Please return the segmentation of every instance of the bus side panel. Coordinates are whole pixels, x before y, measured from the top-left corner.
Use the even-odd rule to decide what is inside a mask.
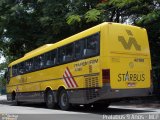
[[[43,102],[44,100],[44,91],[45,91],[47,87],[56,92],[61,86],[65,88],[70,94],[70,102],[73,103],[85,103],[87,102],[86,98],[91,99],[95,94],[93,90],[93,89],[102,87],[100,76],[100,60],[98,55],[97,57],[93,57],[91,58],[85,59],[75,62],[58,66],[30,73],[23,75],[21,75],[11,78],[11,82],[13,86],[7,87],[7,91],[10,95],[14,90],[17,93],[19,102],[20,101]],[[64,77],[67,71],[69,74],[67,79],[70,85],[69,87],[66,83]]]

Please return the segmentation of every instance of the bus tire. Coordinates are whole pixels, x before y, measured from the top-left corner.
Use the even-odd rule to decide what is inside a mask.
[[[51,109],[55,108],[56,105],[53,93],[50,89],[47,93],[46,100],[46,104],[47,108]]]
[[[69,110],[71,106],[71,104],[69,102],[69,98],[67,93],[63,88],[60,92],[59,97],[59,107],[63,110]]]
[[[16,100],[14,100],[13,103],[13,105],[18,106],[20,105],[20,102]]]

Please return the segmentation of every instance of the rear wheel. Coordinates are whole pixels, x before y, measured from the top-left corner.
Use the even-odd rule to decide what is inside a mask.
[[[56,105],[53,93],[51,90],[47,92],[46,101],[46,106],[51,109],[54,108],[55,108]]]
[[[70,106],[71,108],[71,103],[70,105],[69,100],[67,92],[63,89],[63,90],[60,91],[59,100],[59,107],[63,110],[69,110]]]

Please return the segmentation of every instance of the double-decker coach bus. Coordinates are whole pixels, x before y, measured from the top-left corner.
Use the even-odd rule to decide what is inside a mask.
[[[150,74],[151,68],[150,53],[146,29],[134,26],[115,23],[108,23],[106,22],[86,30],[63,40],[54,44],[47,44],[28,53],[21,58],[13,62],[8,66],[7,87],[7,98],[17,103],[24,102],[45,102],[48,108],[53,108],[57,105],[64,110],[68,110],[71,105],[78,104],[98,106],[103,106],[108,107],[111,102],[118,99],[143,96],[147,96],[150,92],[151,80]]]

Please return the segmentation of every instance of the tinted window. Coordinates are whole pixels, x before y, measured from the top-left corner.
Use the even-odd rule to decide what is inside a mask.
[[[57,61],[57,50],[53,50],[55,51],[51,51],[51,59],[52,65],[55,65]]]
[[[46,61],[45,59],[46,63],[46,67],[55,65],[57,61],[57,56],[56,58],[57,54],[57,50],[56,50],[46,53]]]
[[[14,76],[18,75],[18,69],[17,65],[14,65],[12,68],[12,75]]]
[[[45,54],[39,56],[40,64],[39,62],[40,66],[40,69],[45,67],[46,65]]]
[[[73,45],[75,44],[71,43],[73,44],[66,45],[65,48],[66,51],[65,54],[66,52],[65,56],[65,60],[66,62],[74,60],[73,59],[73,54],[74,56],[73,52],[74,54],[73,50],[74,46]]]
[[[40,69],[40,60],[39,55],[37,58],[36,56],[33,60],[33,70],[36,70]]]
[[[95,34],[95,35],[90,36],[86,38],[86,45],[84,49],[84,56],[91,56],[95,55],[99,53],[99,34]]]
[[[76,41],[75,44],[75,58],[77,59],[81,59],[82,57],[85,44],[85,40],[78,40],[80,41]]]
[[[58,63],[63,63],[65,60],[65,47],[61,47],[60,49],[59,47],[58,54]]]
[[[29,72],[33,70],[33,59],[29,59],[31,60],[27,60],[25,63],[26,72]]]
[[[74,44],[72,43],[73,44],[69,44],[60,48],[59,47],[59,52],[58,56],[59,54],[58,61],[59,63],[68,62],[73,60],[74,53],[73,55],[74,51],[73,53],[74,48]]]
[[[94,56],[99,54],[100,48],[100,39],[99,32],[88,37],[82,39],[70,44],[66,45],[55,50],[53,50],[49,52],[43,54],[33,58],[26,61],[13,66],[12,69],[12,75],[15,76],[21,74],[38,70],[48,67],[55,66],[53,65],[69,62],[74,60],[73,58],[75,57],[76,60],[88,57]]]
[[[18,67],[19,71],[18,69],[18,75],[25,73],[25,69],[24,62],[23,62],[19,64],[18,63]]]

